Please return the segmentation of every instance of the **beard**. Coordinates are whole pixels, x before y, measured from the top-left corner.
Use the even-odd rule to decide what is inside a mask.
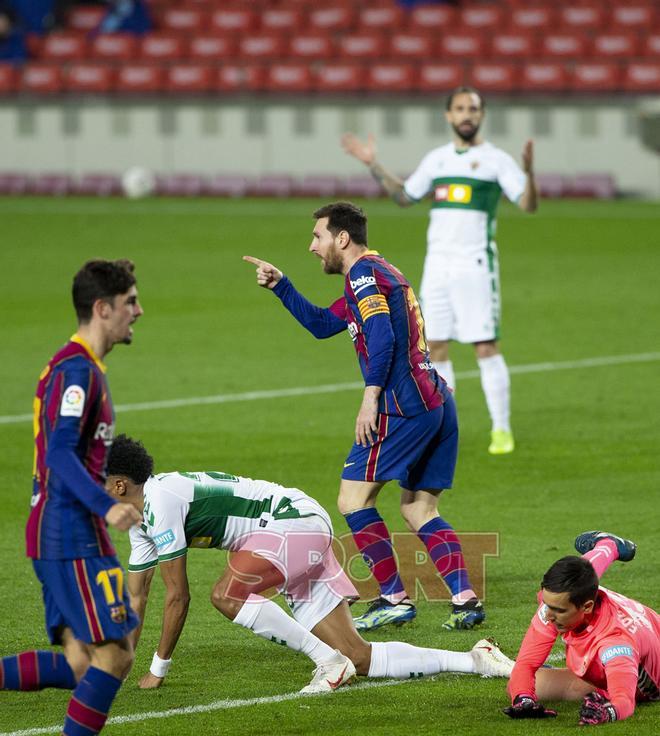
[[[343,262],[340,254],[337,250],[334,244],[328,250],[326,256],[323,262],[323,269],[326,274],[343,274]]]
[[[452,124],[453,132],[462,140],[467,143],[472,142],[479,132],[479,125],[475,125],[466,123],[462,123],[460,127]]]

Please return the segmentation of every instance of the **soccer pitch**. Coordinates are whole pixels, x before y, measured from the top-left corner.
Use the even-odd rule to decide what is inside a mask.
[[[359,369],[347,334],[320,343],[298,325],[271,294],[255,285],[254,268],[240,259],[248,253],[280,266],[311,301],[325,306],[342,294],[342,278],[323,274],[319,261],[307,252],[317,200],[59,200],[0,199],[3,227],[1,313],[3,318],[0,375],[1,508],[0,521],[0,656],[47,646],[39,588],[24,553],[23,531],[31,489],[32,443],[29,413],[39,371],[76,328],[69,293],[72,274],[90,257],[129,257],[136,262],[139,293],[146,314],[137,323],[132,347],[116,346],[105,362],[117,412],[116,430],[143,439],[154,455],[158,470],[220,470],[298,487],[319,499],[332,515],[337,535],[347,531],[335,505],[340,469],[352,441],[354,422],[361,398]],[[657,388],[660,365],[660,213],[656,203],[544,202],[534,217],[505,206],[500,211],[498,238],[503,292],[502,350],[512,370],[513,425],[518,449],[509,457],[487,455],[489,422],[470,346],[454,346],[461,442],[455,486],[440,501],[440,511],[460,531],[499,534],[499,556],[486,560],[486,623],[476,632],[444,632],[448,603],[419,600],[417,621],[400,629],[385,628],[368,635],[373,640],[401,640],[422,646],[467,650],[482,636],[495,636],[506,653],[514,656],[534,610],[540,576],[554,560],[573,551],[572,540],[582,530],[604,528],[632,538],[640,545],[634,562],[612,566],[603,584],[660,609],[657,491],[659,485],[660,393]],[[377,734],[575,734],[578,704],[559,704],[557,720],[512,722],[499,712],[507,703],[504,681],[454,675],[397,683],[369,681],[329,696],[299,698],[296,693],[312,676],[308,658],[267,642],[223,619],[209,603],[210,588],[224,566],[223,553],[193,550],[188,564],[192,598],[189,617],[163,688],[140,692],[136,682],[147,670],[159,636],[162,587],[157,577],[134,669],[115,702],[106,731],[111,734]],[[370,219],[369,244],[402,270],[418,290],[425,246],[426,206],[403,211],[388,201],[363,203]],[[40,693],[0,693],[0,735],[59,733],[69,693],[49,689]],[[619,734],[660,733],[660,706],[640,707],[631,720],[609,727]],[[393,532],[404,531],[395,484],[383,491],[379,508]],[[127,560],[127,538],[114,534],[121,560]],[[439,580],[434,595],[446,598]]]

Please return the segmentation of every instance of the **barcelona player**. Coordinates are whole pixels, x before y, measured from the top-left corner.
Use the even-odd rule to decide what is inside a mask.
[[[100,732],[120,685],[130,669],[133,659],[133,646],[128,634],[138,625],[138,619],[128,604],[124,575],[107,531],[107,523],[125,532],[142,518],[132,505],[116,501],[103,488],[107,452],[113,438],[114,412],[102,361],[115,344],[132,342],[132,325],[143,312],[138,299],[133,263],[126,260],[110,261],[96,260],[87,262],[73,278],[73,300],[79,327],[68,343],[57,352],[40,375],[34,402],[35,457],[32,502],[26,529],[27,552],[42,587],[47,632],[52,644],[62,645],[64,654],[53,651],[29,651],[0,659],[0,688],[10,690],[36,690],[51,687],[73,690],[62,732],[68,736],[88,736]]]
[[[325,273],[345,275],[344,295],[328,308],[317,307],[305,299],[282,272],[271,264],[248,255],[243,258],[257,266],[257,283],[272,290],[294,317],[317,338],[327,338],[347,330],[355,347],[365,383],[364,395],[355,424],[355,441],[344,465],[337,504],[352,532],[356,544],[380,586],[380,596],[356,622],[358,630],[372,629],[390,623],[401,624],[416,617],[416,610],[400,578],[388,529],[375,506],[380,489],[390,480],[398,480],[402,489],[400,510],[409,528],[418,534],[452,594],[453,611],[444,626],[455,629],[470,629],[485,619],[483,607],[470,584],[459,539],[450,524],[437,514],[438,494],[452,485],[457,454],[458,428],[454,402],[450,390],[429,361],[422,315],[415,295],[404,275],[375,251],[367,249],[367,217],[359,207],[347,202],[339,202],[318,208],[310,251],[321,259]]]
[[[539,597],[540,606],[524,638],[508,687],[513,704],[503,711],[512,718],[540,718],[557,716],[556,711],[546,708],[540,700],[582,700],[579,725],[596,725],[625,719],[633,714],[636,703],[660,701],[660,615],[638,602],[599,586],[599,579],[615,560],[626,562],[633,559],[637,547],[633,542],[605,532],[591,531],[578,536],[574,544],[583,557],[567,556],[554,563],[544,576]],[[560,634],[566,646],[566,668],[550,669],[541,668]]]

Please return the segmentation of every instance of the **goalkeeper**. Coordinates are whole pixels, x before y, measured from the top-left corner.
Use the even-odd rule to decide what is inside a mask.
[[[513,704],[503,712],[512,718],[540,718],[557,716],[556,711],[545,708],[541,700],[582,700],[579,725],[596,725],[629,718],[634,711],[636,703],[660,700],[660,616],[653,610],[636,601],[599,586],[599,580],[612,562],[618,559],[623,562],[632,560],[637,549],[634,543],[609,533],[595,531],[582,533],[575,541],[575,547],[584,557],[567,556],[554,563],[543,577],[539,599],[540,604],[523,641],[507,688]],[[566,669],[542,668],[559,634],[566,645]]]

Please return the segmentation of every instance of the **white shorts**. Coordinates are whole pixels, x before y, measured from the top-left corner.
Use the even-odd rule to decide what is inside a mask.
[[[311,630],[344,599],[360,597],[357,590],[340,565],[332,548],[333,532],[331,520],[323,508],[318,505],[315,515],[296,519],[270,520],[264,529],[249,535],[239,549],[252,551],[269,560],[285,576],[285,582],[279,590],[285,597],[295,619],[307,630]]]
[[[501,308],[497,254],[493,253],[490,257],[486,254],[475,258],[473,262],[447,260],[445,255],[427,254],[420,289],[420,298],[427,341],[442,341],[455,340],[462,343],[472,343],[499,339]]]

